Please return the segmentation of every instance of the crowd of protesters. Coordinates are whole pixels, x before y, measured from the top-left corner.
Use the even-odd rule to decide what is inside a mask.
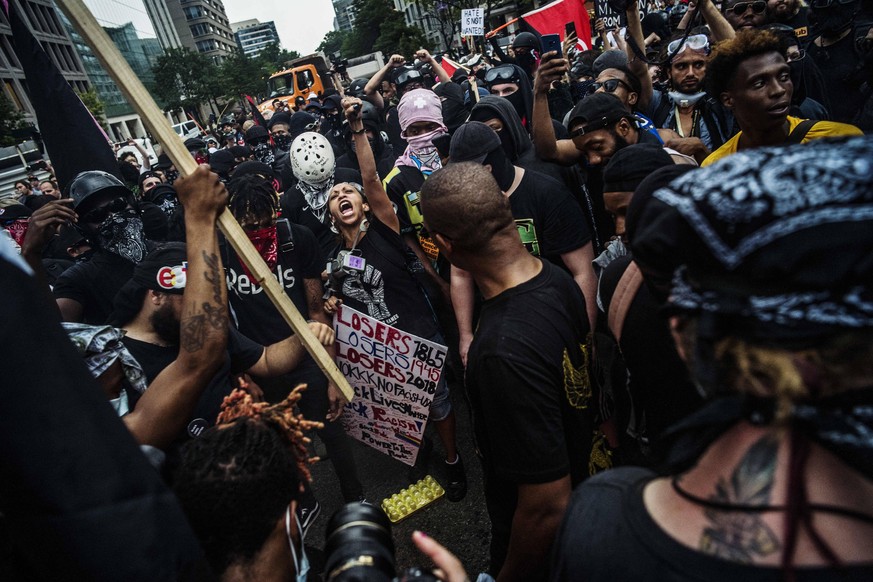
[[[332,318],[340,304],[450,349],[417,462],[397,479],[412,483],[433,469],[451,502],[463,500],[470,486],[484,490],[491,535],[487,573],[498,580],[873,580],[873,277],[873,140],[873,51],[873,6],[860,0],[701,0],[650,11],[642,20],[636,1],[628,2],[624,32],[594,24],[598,48],[583,50],[571,35],[558,52],[544,52],[537,34],[518,32],[506,52],[497,45],[463,58],[451,74],[428,51],[392,56],[375,76],[249,115],[240,107],[185,145],[200,168],[184,178],[164,153],[153,165],[139,145],[118,157],[118,173],[84,168],[67,184],[34,178],[16,183],[14,196],[0,199],[2,293],[23,293],[53,342],[60,323],[73,349],[45,369],[86,368],[147,459],[172,488],[208,565],[192,560],[167,576],[230,580],[304,580],[309,569],[304,536],[320,512],[319,483],[310,483],[305,430],[323,440],[345,502],[369,503],[351,441],[338,421],[345,403],[215,224],[227,207],[329,355],[335,357]],[[478,460],[461,459],[450,388],[467,394]],[[462,582],[465,568],[436,541],[416,532],[414,543],[439,566],[439,579]],[[353,250],[366,268],[344,271],[335,260]],[[469,483],[464,463],[481,462],[484,479]],[[26,552],[8,559],[13,569],[25,568],[34,557]],[[22,364],[40,367],[38,353]]]

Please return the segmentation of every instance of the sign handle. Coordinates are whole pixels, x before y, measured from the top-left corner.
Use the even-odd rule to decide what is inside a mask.
[[[130,103],[140,115],[147,128],[161,145],[182,175],[189,175],[197,168],[197,164],[138,78],[86,6],[81,0],[57,0],[58,5],[79,33],[92,49],[106,70]],[[283,318],[300,338],[303,345],[329,380],[333,381],[350,402],[354,396],[354,391],[331,358],[309,329],[307,323],[271,272],[229,210],[225,209],[218,219],[218,225],[228,241],[252,274],[256,284],[260,284]]]

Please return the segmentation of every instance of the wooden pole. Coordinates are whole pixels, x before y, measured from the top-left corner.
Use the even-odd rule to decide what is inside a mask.
[[[154,137],[159,141],[181,175],[189,175],[197,168],[197,164],[142,84],[82,0],[58,0],[58,5],[79,33],[93,50],[103,66],[130,103],[135,108]],[[261,285],[279,312],[301,340],[304,346],[331,382],[332,380],[350,402],[355,393],[331,358],[309,329],[307,324],[251,243],[229,210],[225,209],[218,219],[218,225],[228,241],[252,274],[257,284]]]

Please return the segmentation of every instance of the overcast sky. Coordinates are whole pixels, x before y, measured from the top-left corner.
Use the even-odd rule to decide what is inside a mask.
[[[333,29],[334,12],[331,0],[223,0],[227,16],[231,23],[249,19],[257,19],[263,22],[271,20],[275,22],[282,46],[286,49],[299,51],[302,55],[314,52],[326,33]]]

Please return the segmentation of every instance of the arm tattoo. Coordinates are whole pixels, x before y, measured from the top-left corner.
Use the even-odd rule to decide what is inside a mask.
[[[202,257],[208,267],[204,274],[205,279],[211,284],[213,293],[213,303],[205,302],[201,306],[210,325],[215,329],[219,329],[223,326],[227,326],[226,307],[222,299],[221,293],[223,284],[225,284],[221,271],[217,255],[213,254],[208,254],[203,250]]]
[[[728,512],[706,508],[705,513],[710,525],[704,528],[700,541],[700,549],[706,553],[737,562],[752,563],[756,557],[766,556],[779,550],[780,543],[773,531],[764,523],[759,514],[738,511]],[[716,492],[708,498],[723,504],[766,506],[770,500],[779,442],[771,437],[764,437],[755,443],[747,452],[734,470],[729,479],[720,478],[716,485]]]
[[[203,348],[205,341],[205,330],[206,316],[200,314],[182,320],[180,339],[181,347],[191,354],[199,351]]]

